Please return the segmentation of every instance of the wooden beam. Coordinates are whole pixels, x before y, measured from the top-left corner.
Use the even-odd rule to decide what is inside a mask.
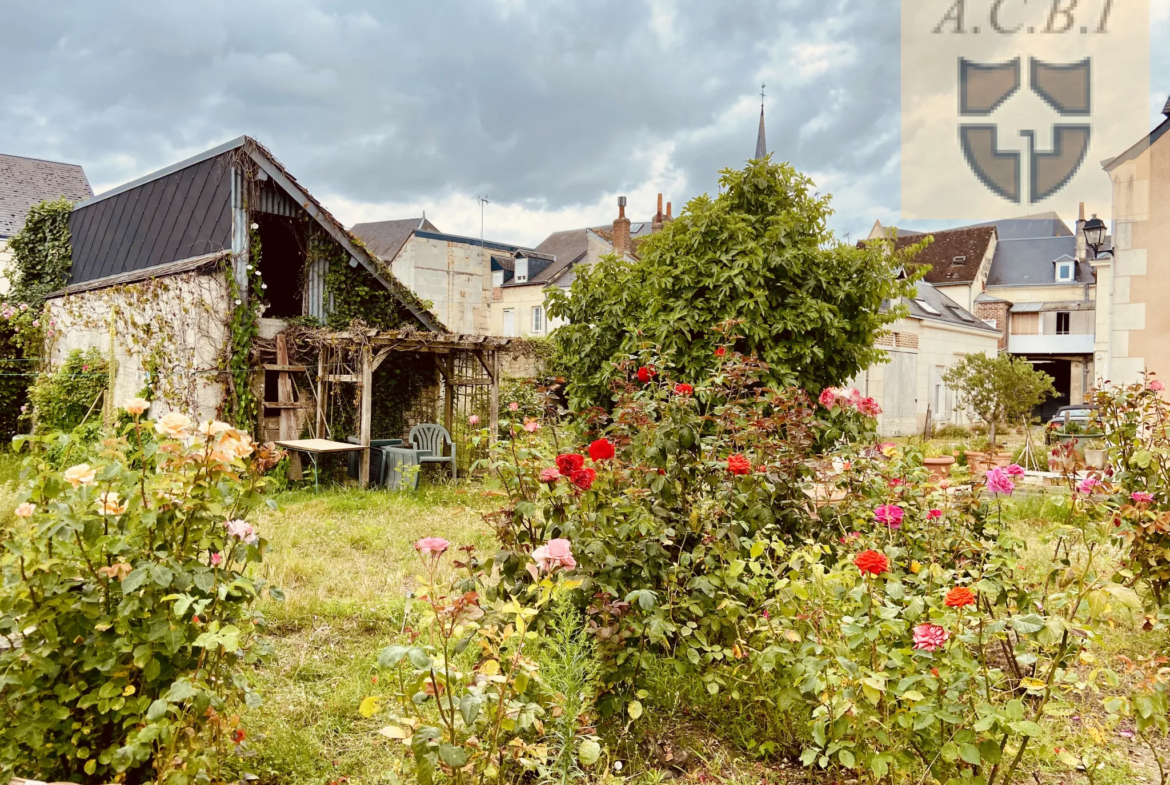
[[[332,374],[324,377],[328,382],[347,383],[360,383],[361,379],[358,375],[348,374]]]
[[[315,404],[307,402],[290,402],[286,403],[276,402],[265,402],[262,404],[265,409],[272,409],[284,411],[307,410],[313,410],[316,408]],[[297,438],[295,436],[289,438]],[[286,437],[280,437],[283,439]]]
[[[325,401],[327,382],[325,376],[327,346],[321,346],[319,350],[318,363],[318,374],[316,404],[316,414],[315,433],[317,438],[326,438]]]
[[[456,388],[454,382],[454,356],[448,355],[444,360],[445,367],[444,426],[449,433],[452,433],[454,406],[454,399]]]
[[[490,425],[489,444],[493,445],[496,443],[499,426],[499,371],[498,354],[495,350],[489,353],[491,369],[490,416]]]
[[[360,435],[361,445],[367,449],[362,451],[360,462],[359,484],[363,487],[368,487],[370,480],[370,447],[372,423],[372,394],[373,360],[371,351],[369,346],[363,346],[361,350],[362,368],[362,378],[360,390]]]
[[[373,370],[376,371],[383,361],[388,357],[392,350],[391,348],[385,348],[380,350],[373,358]]]
[[[490,380],[494,382],[495,376],[493,369],[489,365],[482,350],[476,350],[475,355],[487,374]]]
[[[298,438],[298,419],[296,409],[304,407],[294,401],[293,382],[288,372],[281,371],[278,375],[278,402],[275,408],[280,408],[279,435],[281,440],[289,440]],[[289,359],[286,334],[282,332],[275,337],[277,365],[289,366]],[[299,451],[290,451],[288,477],[292,480],[302,480],[302,469]]]
[[[308,368],[302,365],[290,365],[268,364],[264,364],[263,367],[265,371],[270,371],[291,373],[300,372],[307,372]]]

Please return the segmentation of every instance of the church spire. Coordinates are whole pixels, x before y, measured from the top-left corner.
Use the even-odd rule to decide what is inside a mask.
[[[763,159],[767,154],[767,148],[765,136],[764,105],[764,99],[765,95],[764,91],[765,85],[761,84],[761,110],[759,128],[754,159]]]

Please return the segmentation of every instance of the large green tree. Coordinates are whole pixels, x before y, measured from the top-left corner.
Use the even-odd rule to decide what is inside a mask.
[[[558,367],[568,374],[570,402],[575,407],[608,404],[616,361],[649,344],[656,346],[679,380],[694,381],[712,369],[715,348],[724,341],[715,328],[736,319],[734,349],[763,359],[770,367],[770,384],[800,386],[814,392],[831,385],[838,385],[885,356],[874,341],[902,311],[887,306],[900,296],[913,296],[915,273],[901,279],[898,273],[920,245],[895,255],[886,241],[857,247],[837,241],[827,227],[831,198],[815,194],[813,181],[788,166],[765,159],[750,162],[744,170],[723,170],[719,196],[697,196],[677,219],[639,243],[637,262],[610,256],[589,267],[582,266],[570,290],[551,290],[548,312],[568,322],[554,332]]]

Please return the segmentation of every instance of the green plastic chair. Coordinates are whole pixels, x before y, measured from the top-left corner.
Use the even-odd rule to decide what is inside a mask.
[[[381,439],[370,441],[370,478],[373,485],[382,486],[386,485],[386,468],[381,447],[400,446],[404,443],[402,439]],[[359,479],[361,452],[352,452],[348,454],[347,471],[348,477],[355,480]],[[361,445],[361,439],[357,436],[352,435],[346,438],[346,442]]]
[[[450,434],[445,428],[437,424],[421,424],[412,428],[409,434],[410,446],[419,452],[419,464],[434,463],[449,463],[451,470],[452,479],[457,479],[456,447]],[[450,456],[443,456],[444,444],[450,445]]]

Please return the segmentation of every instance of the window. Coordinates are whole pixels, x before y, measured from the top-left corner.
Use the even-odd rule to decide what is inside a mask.
[[[528,278],[528,259],[523,257],[517,257],[515,260],[515,281],[519,283],[527,282]]]
[[[952,262],[951,261],[952,266],[961,266],[966,263],[967,258],[964,254],[959,256],[953,257]]]
[[[532,308],[532,333],[537,334],[542,333],[544,329],[543,306],[536,306]]]
[[[497,270],[492,272],[492,286],[495,288],[502,287],[504,283],[504,270]]]
[[[939,311],[923,299],[915,299],[915,303],[925,312],[932,315],[941,315],[941,312]]]
[[[503,312],[503,332],[505,337],[517,337],[515,318],[515,309],[505,309]]]
[[[1074,278],[1074,262],[1070,261],[1061,261],[1056,264],[1056,282],[1061,282],[1066,283],[1073,282]]]
[[[994,318],[989,319],[983,319],[984,323],[993,328],[998,329],[998,320]]]
[[[1056,335],[1068,335],[1070,332],[1070,312],[1057,312],[1056,317]]]

